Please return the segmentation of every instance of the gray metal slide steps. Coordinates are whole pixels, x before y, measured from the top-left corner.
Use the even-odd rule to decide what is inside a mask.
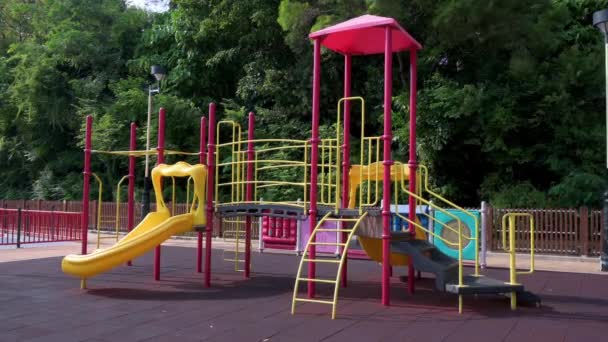
[[[391,253],[407,254],[411,257],[415,268],[420,271],[435,274],[435,286],[438,291],[467,295],[474,294],[509,294],[513,292],[517,293],[518,301],[522,304],[534,304],[538,306],[541,298],[525,290],[522,284],[513,285],[501,280],[494,279],[486,276],[465,275],[463,278],[463,286],[458,286],[458,261],[448,256],[442,252],[432,244],[425,240],[418,240],[406,237],[407,235],[398,233],[393,235],[395,237],[391,243]]]

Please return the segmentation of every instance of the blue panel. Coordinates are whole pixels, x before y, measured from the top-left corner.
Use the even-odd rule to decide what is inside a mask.
[[[405,217],[408,217],[409,213],[409,206],[406,204],[397,205],[391,204],[391,231],[399,231],[406,230],[410,227],[407,221],[395,215],[396,212]],[[428,228],[428,217],[425,215],[421,215],[424,213],[428,213],[428,207],[420,205],[416,207],[417,219],[423,227]]]
[[[460,219],[462,223],[468,227],[471,233],[471,237],[475,238],[478,236],[478,232],[475,228],[475,220],[470,216],[459,210],[453,209],[446,209],[446,211]],[[458,251],[456,246],[451,246],[439,239],[435,237],[434,242],[435,246],[445,254],[456,259],[458,258]],[[463,249],[463,260],[475,260],[475,240],[471,241],[464,239],[463,244],[468,243]],[[444,213],[438,211],[434,211],[434,216],[437,221],[447,224],[454,220],[453,217],[449,216]],[[434,231],[437,235],[442,236],[443,230],[447,229],[440,224],[434,221]],[[478,223],[480,225],[480,214],[478,210],[473,210],[468,212],[477,217]]]
[[[407,230],[409,227],[409,223],[406,221],[395,215],[391,215],[391,230],[394,231],[398,231]],[[417,214],[417,218],[422,226],[426,228],[428,228],[428,217],[420,214]],[[407,214],[401,214],[403,215],[407,217]]]

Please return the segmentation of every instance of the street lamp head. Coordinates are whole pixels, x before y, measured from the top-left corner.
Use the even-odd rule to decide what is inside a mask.
[[[596,26],[606,37],[608,34],[608,9],[604,9],[604,10],[597,11],[593,13],[593,25]]]
[[[158,65],[152,65],[151,70],[151,74],[155,77],[157,81],[160,81],[164,79],[166,75],[166,71],[162,66]]]

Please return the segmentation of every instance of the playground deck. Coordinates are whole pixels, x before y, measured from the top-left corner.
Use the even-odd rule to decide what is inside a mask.
[[[350,287],[340,290],[337,319],[332,321],[328,305],[302,304],[294,317],[290,313],[291,296],[298,259],[292,255],[253,253],[253,279],[245,280],[231,269],[233,265],[222,261],[221,250],[214,250],[212,289],[202,288],[203,275],[194,273],[195,248],[169,246],[163,249],[162,281],[152,281],[152,253],[138,259],[133,267],[121,267],[89,280],[89,291],[80,291],[78,280],[60,273],[61,257],[7,262],[0,263],[0,341],[139,341],[197,341],[201,340],[224,341],[455,341],[603,341],[608,333],[608,275],[548,272],[540,271],[529,278],[521,277],[526,287],[543,297],[543,307],[539,309],[522,307],[515,312],[510,312],[508,300],[491,296],[465,299],[465,311],[461,316],[457,312],[457,296],[432,291],[433,279],[417,281],[417,292],[413,297],[406,294],[406,285],[399,282],[398,276],[406,273],[401,269],[395,269],[392,288],[392,307],[386,308],[379,305],[381,267],[375,263],[363,261],[350,261]],[[508,278],[508,270],[487,270],[486,274],[504,279]]]

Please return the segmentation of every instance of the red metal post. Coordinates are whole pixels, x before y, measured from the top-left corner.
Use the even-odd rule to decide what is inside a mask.
[[[82,241],[81,254],[87,254],[88,236],[89,205],[90,186],[91,164],[92,134],[92,127],[93,117],[89,114],[86,118],[85,145],[84,154],[83,190],[82,207],[82,218],[81,227]]]
[[[350,158],[350,135],[351,113],[351,100],[345,100],[344,105],[344,116],[343,139],[343,143],[342,147],[343,151],[342,172],[342,178],[343,182],[342,189],[342,207],[347,209],[349,201],[349,180]],[[344,97],[351,97],[351,69],[352,55],[344,55]],[[343,265],[341,277],[342,288],[347,286],[347,276],[348,256],[347,256]],[[349,242],[346,239],[346,233],[341,233],[341,243]],[[339,247],[343,250],[345,248]]]
[[[408,163],[409,169],[409,190],[412,194],[416,193],[416,174],[417,170],[416,151],[416,107],[417,85],[417,51],[413,48],[410,52],[410,131],[409,154],[409,159]],[[408,291],[411,295],[415,292],[414,269],[411,257],[410,259],[408,269]],[[416,218],[416,202],[414,196],[409,196],[409,216],[410,221],[415,222]],[[412,235],[415,235],[415,227],[410,224],[409,226],[409,230]]]
[[[166,113],[164,108],[160,108],[159,114],[158,125],[158,145],[157,150],[158,156],[157,161],[157,165],[164,163],[165,132],[165,119]],[[161,244],[155,248],[154,261],[154,280],[159,281],[160,279],[160,273],[161,251]]]
[[[309,207],[310,223],[309,227],[310,237],[312,235],[317,223],[317,185],[318,169],[317,171],[319,153],[318,152],[318,146],[320,141],[319,136],[320,99],[321,56],[320,40],[314,39],[313,66],[313,79],[312,114],[312,136],[310,141],[311,145],[310,195],[310,209]],[[308,278],[315,279],[316,267],[315,262],[308,262]],[[312,281],[308,281],[307,288],[307,293],[309,298],[315,297],[315,283]],[[309,254],[308,258],[312,259],[316,259],[316,248],[312,244],[309,249]],[[314,236],[312,240],[314,243]]]
[[[128,177],[129,181],[128,186],[128,215],[127,226],[129,233],[134,226],[135,202],[134,196],[135,184],[135,173],[136,157],[133,155],[129,155],[129,173]],[[131,123],[130,130],[130,144],[129,149],[133,152],[136,148],[136,132],[137,126],[135,123]],[[128,261],[127,265],[131,266],[133,262]]]
[[[199,155],[199,164],[206,164],[207,153],[206,152],[206,148],[207,140],[206,142],[207,132],[207,117],[201,117],[200,130]],[[197,235],[197,273],[202,273],[202,248],[203,234],[200,230]],[[202,202],[200,205],[204,205]]]
[[[213,228],[214,200],[214,192],[215,186],[214,182],[215,170],[215,143],[216,107],[214,103],[209,103],[209,126],[207,158],[208,172],[207,197],[207,223],[205,241],[205,287],[210,287],[211,283],[211,240]]]
[[[393,162],[391,158],[392,124],[391,120],[392,110],[392,43],[391,26],[385,26],[385,50],[384,81],[384,124],[383,145],[384,160],[383,163],[384,167],[383,184],[383,207],[382,211],[383,221],[382,246],[382,304],[386,306],[390,305],[390,270],[390,212],[391,182],[390,173]]]
[[[247,165],[246,199],[247,203],[253,201],[253,173],[254,151],[254,137],[255,115],[252,111],[249,114],[248,128]],[[251,251],[251,230],[252,220],[251,216],[246,216],[245,247],[245,262],[244,271],[245,278],[250,278]]]

